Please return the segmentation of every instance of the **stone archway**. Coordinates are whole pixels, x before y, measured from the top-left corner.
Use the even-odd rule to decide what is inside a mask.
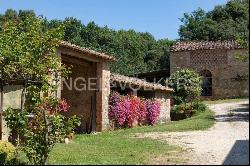
[[[202,90],[202,94],[200,95],[204,96],[208,96],[206,97],[212,96],[212,89],[213,91],[212,87],[213,89],[212,82],[212,73],[208,70],[203,70],[200,73],[201,78],[202,76],[202,86],[201,84]]]

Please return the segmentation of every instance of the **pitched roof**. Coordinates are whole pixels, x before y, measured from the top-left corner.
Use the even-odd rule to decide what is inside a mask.
[[[124,83],[135,86],[138,86],[143,88],[147,88],[147,90],[158,90],[168,92],[170,92],[174,90],[166,86],[160,85],[162,84],[152,83],[146,82],[145,80],[133,77],[123,76],[125,75],[113,74],[113,72],[110,76],[110,80],[115,82]]]
[[[115,61],[117,60],[113,57],[109,55],[102,53],[86,48],[78,46],[69,42],[63,41],[62,40],[59,44],[59,46],[64,48],[68,48],[81,53],[87,53],[96,57],[99,58],[111,61]]]
[[[235,41],[181,41],[179,42],[178,42],[174,45],[171,48],[171,52],[183,51],[198,50],[218,49],[238,49],[243,48]]]

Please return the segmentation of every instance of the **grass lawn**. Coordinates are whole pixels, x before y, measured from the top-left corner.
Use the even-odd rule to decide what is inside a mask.
[[[250,99],[248,98],[236,98],[234,99],[226,99],[212,100],[203,101],[203,103],[208,104],[215,104],[228,103],[239,102],[243,101],[247,101]]]
[[[126,129],[113,131],[108,131],[97,134],[83,135],[77,135],[71,143],[67,144],[57,144],[51,153],[49,160],[49,164],[157,164],[161,163],[164,164],[169,163],[167,164],[183,163],[184,161],[180,155],[183,151],[181,148],[167,144],[167,143],[147,138],[137,138],[131,137],[133,133],[153,132],[166,131],[176,131],[199,130],[203,130],[211,127],[214,123],[213,117],[214,113],[208,110],[202,113],[197,114],[191,118],[180,121],[173,122],[163,125],[139,127],[130,129]]]

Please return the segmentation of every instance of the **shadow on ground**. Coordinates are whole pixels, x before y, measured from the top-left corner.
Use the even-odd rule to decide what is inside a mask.
[[[223,165],[249,165],[249,140],[237,140],[227,156],[223,163]]]
[[[221,122],[235,122],[240,121],[238,122],[242,121],[249,122],[249,104],[241,104],[241,107],[236,109],[233,109],[229,110],[227,114],[220,115],[216,115],[215,117],[216,121]]]

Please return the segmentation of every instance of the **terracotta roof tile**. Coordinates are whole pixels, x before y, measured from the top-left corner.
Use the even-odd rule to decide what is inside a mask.
[[[124,76],[124,75],[115,74],[111,74],[110,79],[112,81],[121,83],[125,83],[137,86],[140,86],[144,88],[148,88],[152,90],[159,90],[169,92],[173,91],[174,90],[166,86],[161,85],[161,84],[146,82],[145,80],[133,77]]]
[[[60,47],[69,48],[79,52],[86,53],[90,54],[98,58],[99,58],[111,61],[116,61],[116,59],[114,57],[107,55],[103,53],[98,52],[90,49],[78,46],[74,44],[69,43],[71,42],[61,41],[59,45]]]
[[[171,52],[183,51],[198,50],[216,49],[238,49],[242,48],[237,42],[233,41],[182,41],[178,42],[174,45],[171,48]]]

